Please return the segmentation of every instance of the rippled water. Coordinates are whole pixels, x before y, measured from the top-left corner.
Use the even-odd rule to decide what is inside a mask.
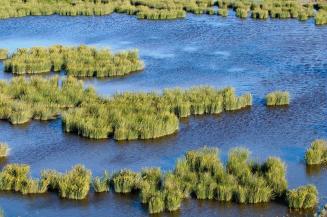
[[[33,176],[38,176],[42,168],[52,168],[64,171],[77,163],[85,164],[97,176],[105,169],[111,171],[126,167],[138,170],[147,166],[159,166],[166,170],[173,168],[175,161],[187,151],[207,145],[219,147],[224,160],[229,149],[236,146],[249,147],[255,159],[262,160],[271,155],[281,157],[288,165],[287,177],[290,187],[311,183],[316,185],[320,193],[320,204],[327,203],[327,168],[306,168],[303,159],[304,152],[312,140],[327,137],[327,27],[316,27],[312,20],[304,23],[294,20],[243,21],[232,16],[228,18],[190,15],[185,20],[167,21],[141,21],[125,15],[114,15],[101,17],[29,17],[17,19],[0,20],[0,47],[6,47],[13,51],[17,48],[56,44],[75,45],[83,44],[110,48],[115,51],[137,47],[146,65],[146,70],[124,78],[108,79],[104,80],[90,79],[85,80],[86,85],[94,85],[99,93],[106,95],[124,91],[159,91],[165,88],[179,86],[184,88],[196,85],[209,85],[217,87],[234,86],[240,94],[250,90],[254,95],[254,105],[251,109],[214,116],[196,116],[182,121],[180,132],[157,140],[121,142],[116,142],[110,139],[97,141],[89,140],[62,132],[61,120],[46,122],[35,121],[23,126],[13,126],[5,121],[0,121],[0,139],[12,147],[10,158],[0,164],[17,162],[31,164]],[[65,216],[69,217],[86,216],[147,216],[147,209],[141,205],[136,195],[120,195],[112,193],[96,195],[90,192],[89,198],[81,202],[62,200],[54,194],[34,196],[23,196],[11,193],[0,193],[0,204],[8,216]],[[313,211],[289,211],[285,205],[274,203],[241,206],[235,204],[207,201],[185,200],[180,211],[172,213],[165,213],[159,216],[228,216],[232,217],[281,216],[313,216]],[[266,93],[275,89],[289,90],[292,97],[291,105],[287,108],[270,109],[265,107],[262,100]],[[11,74],[3,73],[3,67],[0,62],[0,79],[11,79]]]

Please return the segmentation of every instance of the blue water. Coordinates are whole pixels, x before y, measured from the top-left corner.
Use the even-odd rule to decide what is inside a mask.
[[[161,91],[166,88],[179,86],[185,88],[197,85],[208,85],[216,87],[234,86],[238,93],[252,92],[254,96],[254,106],[250,109],[233,113],[227,113],[217,116],[196,116],[182,121],[179,132],[161,139],[144,141],[116,142],[111,139],[98,141],[88,140],[63,132],[60,119],[48,122],[35,121],[23,126],[13,126],[5,121],[0,121],[0,139],[10,145],[12,150],[8,159],[0,164],[19,162],[30,164],[32,168],[32,175],[37,177],[43,168],[52,168],[62,171],[68,170],[74,164],[81,163],[93,171],[93,175],[99,175],[106,169],[112,171],[124,168],[138,170],[148,166],[159,166],[165,170],[172,169],[177,158],[183,155],[186,151],[207,145],[219,147],[223,161],[229,149],[236,146],[249,147],[254,158],[260,161],[271,155],[281,157],[288,165],[287,177],[291,188],[310,183],[316,184],[320,194],[320,205],[327,203],[327,168],[306,168],[303,158],[306,149],[314,138],[327,138],[327,26],[316,27],[312,20],[305,22],[294,20],[241,20],[233,16],[226,18],[214,16],[202,16],[188,15],[186,19],[173,21],[142,21],[130,16],[114,14],[110,16],[98,17],[29,17],[4,20],[0,20],[0,47],[8,48],[11,52],[20,47],[47,46],[55,44],[74,45],[86,44],[92,46],[109,48],[115,52],[122,50],[137,48],[146,65],[145,70],[123,78],[105,79],[85,79],[85,85],[94,85],[98,93],[105,95],[126,91]],[[124,196],[112,193],[99,195],[91,193],[87,200],[78,202],[59,199],[55,193],[30,197],[1,192],[0,197],[0,205],[5,210],[6,216],[77,216],[147,216],[147,209],[141,205],[136,195]],[[283,204],[274,203],[245,206],[207,201],[185,200],[181,210],[175,213],[165,213],[161,216],[229,216],[233,217],[278,216],[313,216],[313,211],[290,211]],[[288,90],[291,95],[291,105],[287,108],[269,109],[264,106],[263,99],[266,93],[273,90]],[[0,62],[0,79],[11,79],[11,74],[3,73],[3,67]]]

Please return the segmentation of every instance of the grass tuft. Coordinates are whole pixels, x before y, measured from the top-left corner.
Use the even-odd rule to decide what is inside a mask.
[[[290,101],[290,97],[288,92],[286,91],[275,91],[266,95],[266,105],[269,106],[278,106],[289,105]]]
[[[311,145],[307,150],[305,156],[305,160],[307,165],[311,165],[326,164],[327,162],[327,141],[325,140],[314,140]]]

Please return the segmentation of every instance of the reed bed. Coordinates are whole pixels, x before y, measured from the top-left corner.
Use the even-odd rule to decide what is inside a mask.
[[[290,208],[311,208],[317,204],[317,189],[312,185],[303,186],[292,190],[287,190],[286,171],[286,166],[279,158],[270,157],[261,164],[257,163],[250,158],[250,152],[246,149],[239,147],[230,150],[227,162],[224,166],[219,157],[219,149],[211,147],[205,147],[189,151],[177,161],[174,169],[165,173],[161,172],[160,168],[146,168],[138,173],[126,169],[116,172],[111,176],[106,171],[102,177],[92,177],[91,172],[81,165],[77,165],[65,173],[61,173],[54,170],[43,170],[40,179],[32,179],[29,173],[30,169],[28,165],[20,164],[7,164],[0,173],[0,190],[19,192],[23,194],[35,193],[56,192],[63,198],[80,200],[86,198],[92,186],[95,192],[107,192],[111,186],[116,193],[126,194],[132,192],[138,193],[141,203],[147,205],[149,213],[158,213],[166,211],[174,211],[180,208],[183,199],[191,197],[201,200],[215,200],[223,202],[233,202],[243,204],[263,203],[275,200],[286,200]]]
[[[252,105],[252,96],[248,93],[241,96],[236,96],[234,88],[217,89],[206,87],[195,87],[187,90],[175,89],[171,89],[165,90],[162,94],[150,93],[129,93],[117,94],[108,99],[99,97],[91,86],[84,90],[82,82],[70,76],[63,80],[62,85],[59,85],[59,80],[57,76],[48,80],[37,76],[30,79],[25,79],[22,77],[15,77],[10,82],[0,81],[0,119],[8,120],[11,124],[21,124],[26,123],[33,119],[42,120],[49,120],[57,118],[62,113],[63,126],[66,132],[75,133],[84,137],[98,139],[112,137],[117,140],[148,139],[156,138],[175,133],[179,128],[179,118],[186,117],[191,115],[220,114],[221,112],[238,110]]]
[[[325,140],[316,140],[312,142],[310,147],[307,150],[305,154],[305,160],[307,165],[312,165],[327,164],[327,141]]]
[[[303,209],[312,208],[316,206],[318,202],[318,192],[315,186],[311,185],[305,185],[307,186],[302,186],[298,188],[290,190],[288,190],[287,195],[287,200],[290,208],[299,209]]]
[[[239,97],[235,95],[234,89],[229,88],[218,90],[208,87],[198,87],[187,90],[175,89],[165,90],[163,94],[149,93],[126,93],[114,95],[111,99],[92,104],[83,104],[75,110],[70,110],[63,115],[64,128],[66,132],[70,132],[75,133],[84,137],[99,139],[107,138],[111,136],[116,140],[152,139],[175,133],[179,128],[179,117],[187,117],[191,115],[218,114],[224,111],[229,111],[238,110],[252,105],[252,97],[250,93]]]
[[[228,13],[227,8],[235,10],[237,16],[244,19],[250,14],[252,18],[259,19],[266,19],[269,17],[273,18],[286,19],[290,18],[302,20],[306,20],[311,17],[315,16],[314,7],[318,10],[316,17],[316,24],[321,25],[326,24],[326,11],[325,2],[305,3],[299,0],[289,0],[285,1],[279,0],[268,0],[258,1],[250,0],[246,1],[240,0],[220,0],[216,1],[210,0],[183,0],[179,1],[169,0],[110,0],[96,1],[90,0],[76,1],[36,0],[31,0],[27,1],[19,0],[4,0],[0,6],[0,19],[4,19],[12,17],[51,15],[55,14],[65,16],[99,16],[108,15],[114,12],[118,13],[122,13],[135,16],[140,19],[164,20],[185,18],[186,13],[215,15],[217,13],[212,6],[219,5],[218,15],[227,16]]]
[[[133,72],[142,70],[144,66],[143,62],[139,60],[138,52],[136,50],[112,54],[109,50],[105,49],[97,50],[97,49],[82,45],[78,47],[64,47],[60,45],[56,45],[51,47],[33,47],[29,49],[19,49],[8,58],[5,62],[5,71],[15,74],[38,74],[53,71],[58,72],[64,69],[68,75],[79,77],[111,77],[128,75]]]
[[[0,158],[3,158],[8,156],[9,154],[9,150],[10,150],[8,145],[4,143],[0,143]]]
[[[282,106],[289,105],[290,101],[290,97],[288,92],[286,91],[275,91],[266,95],[266,105],[269,106]]]
[[[4,60],[7,59],[8,55],[8,50],[6,49],[0,48],[0,60]]]

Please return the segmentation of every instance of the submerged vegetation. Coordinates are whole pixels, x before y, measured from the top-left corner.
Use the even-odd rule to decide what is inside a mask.
[[[327,141],[325,140],[314,140],[311,145],[307,150],[305,156],[306,164],[309,165],[327,164]]]
[[[68,75],[83,77],[106,77],[123,76],[136,71],[142,70],[144,66],[143,62],[139,60],[138,51],[131,51],[112,54],[109,50],[105,49],[98,50],[94,48],[88,47],[83,45],[78,47],[64,47],[60,45],[56,45],[48,48],[44,47],[35,47],[28,49],[18,49],[16,53],[12,54],[5,62],[5,71],[15,74],[35,74],[53,71],[58,72],[65,70]]]
[[[269,106],[278,106],[289,105],[290,101],[289,93],[286,91],[275,91],[266,95],[266,105]]]
[[[276,200],[285,199],[288,203],[290,208],[313,208],[317,203],[317,189],[312,185],[303,186],[292,190],[287,190],[286,166],[279,158],[270,157],[261,164],[250,159],[250,152],[243,148],[234,148],[229,153],[225,167],[219,158],[218,149],[209,147],[204,147],[200,149],[189,151],[182,158],[178,160],[173,171],[162,173],[160,168],[146,168],[138,173],[126,169],[115,173],[110,177],[106,171],[102,177],[94,177],[91,183],[91,172],[81,165],[77,165],[64,174],[53,170],[43,170],[40,179],[32,179],[29,174],[29,166],[21,164],[10,164],[4,167],[0,174],[0,190],[20,192],[24,194],[37,193],[44,193],[48,191],[57,192],[61,198],[76,199],[83,199],[87,197],[91,184],[95,192],[106,192],[112,187],[116,193],[123,193],[138,192],[141,203],[146,204],[150,213],[157,213],[165,211],[174,211],[179,209],[183,199],[191,197],[202,200],[228,201],[245,204],[261,203]]]
[[[4,143],[0,143],[0,158],[7,157],[9,153],[9,146],[8,145]]]
[[[164,20],[184,18],[187,12],[195,14],[203,14],[227,16],[229,8],[236,11],[236,16],[242,18],[246,18],[250,13],[252,18],[258,19],[277,18],[284,19],[289,18],[293,18],[301,20],[306,20],[310,17],[315,16],[314,8],[318,10],[316,17],[316,25],[327,24],[326,13],[326,4],[323,0],[313,3],[304,3],[298,0],[289,0],[285,1],[279,0],[264,0],[260,1],[248,0],[181,0],[179,1],[171,0],[82,0],[77,1],[67,0],[60,1],[54,0],[4,0],[0,6],[0,19],[4,19],[12,17],[35,16],[56,14],[66,16],[101,16],[110,14],[114,12],[133,15],[140,19]],[[218,14],[213,6],[219,6]]]
[[[8,82],[4,81],[0,82],[0,119],[4,119],[13,124],[20,124],[28,122],[32,119],[49,120],[56,118],[59,114],[63,113],[63,124],[65,131],[75,133],[84,137],[98,139],[112,137],[117,140],[145,139],[156,138],[175,133],[179,128],[179,117],[187,117],[191,115],[218,114],[224,111],[229,111],[238,110],[252,105],[252,98],[251,94],[247,94],[237,97],[233,88],[217,89],[206,87],[197,87],[186,90],[176,89],[169,89],[164,91],[163,94],[149,93],[131,93],[117,94],[108,99],[97,96],[93,88],[83,89],[82,82],[72,77],[66,77],[60,87],[58,76],[48,80],[40,77],[33,77],[30,79],[25,79],[21,77],[17,77]]]

